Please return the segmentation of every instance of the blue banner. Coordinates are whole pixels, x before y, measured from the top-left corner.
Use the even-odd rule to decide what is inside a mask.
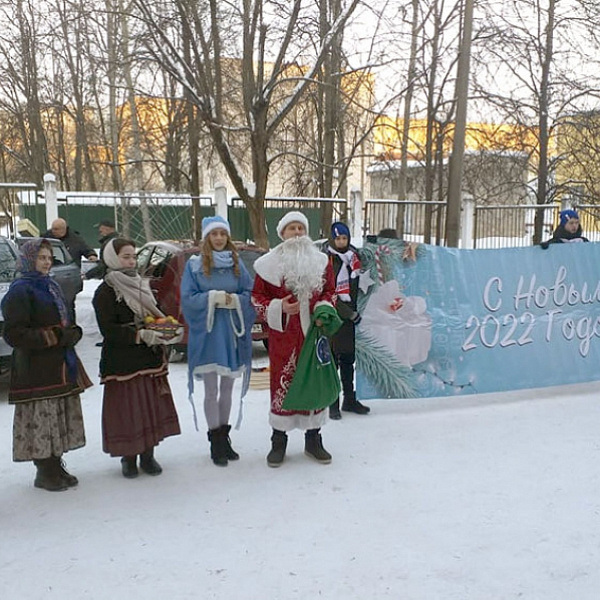
[[[592,243],[554,244],[545,250],[540,247],[476,250],[463,250],[379,239],[377,244],[368,244],[360,251],[364,271],[360,281],[359,309],[363,318],[357,330],[357,394],[360,399],[446,396],[493,392],[600,380],[600,245]]]

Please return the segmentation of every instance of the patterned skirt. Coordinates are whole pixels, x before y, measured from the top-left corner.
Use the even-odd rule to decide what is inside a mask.
[[[134,456],[154,447],[166,437],[180,434],[180,427],[167,376],[163,375],[142,375],[123,381],[113,379],[105,382],[102,413],[103,451],[112,456]]]
[[[16,404],[13,423],[13,461],[17,462],[48,458],[52,456],[60,456],[67,451],[82,447],[86,444],[80,397],[77,393],[63,398],[43,399],[24,403]]]

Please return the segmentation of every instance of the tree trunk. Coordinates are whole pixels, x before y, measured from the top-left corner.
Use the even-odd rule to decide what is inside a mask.
[[[411,44],[407,77],[407,87],[404,99],[404,113],[401,138],[401,163],[399,177],[398,200],[407,200],[408,151],[413,93],[415,84],[417,44],[417,40],[419,28],[418,15],[419,0],[412,0]],[[399,206],[397,215],[396,230],[401,239],[404,234],[404,206]]]
[[[547,204],[547,185],[549,173],[548,166],[548,145],[549,141],[548,120],[548,114],[550,102],[550,72],[553,59],[553,40],[555,24],[555,0],[549,0],[548,9],[548,21],[546,27],[546,35],[542,66],[542,75],[540,89],[539,124],[539,160],[537,182],[537,204],[542,205]],[[534,231],[533,244],[539,244],[542,240],[545,210],[536,210],[534,225]]]
[[[119,4],[121,20],[121,42],[123,50],[122,54],[126,58],[123,62],[123,72],[126,84],[127,93],[130,112],[130,123],[132,135],[132,148],[134,164],[133,167],[136,183],[140,196],[140,208],[145,241],[151,241],[153,237],[152,227],[147,204],[143,167],[143,158],[141,146],[141,139],[139,121],[135,92],[130,66],[129,45],[129,33],[127,17],[122,5],[122,0],[119,0]]]
[[[105,0],[106,4],[107,20],[108,75],[109,81],[109,120],[111,168],[113,190],[121,194],[121,221],[119,225],[120,233],[126,238],[131,238],[131,219],[128,200],[124,193],[124,189],[121,168],[120,137],[120,120],[117,114],[117,98],[118,48],[118,19],[113,0]]]

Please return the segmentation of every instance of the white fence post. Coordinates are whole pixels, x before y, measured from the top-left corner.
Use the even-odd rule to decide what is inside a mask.
[[[355,247],[362,247],[363,243],[363,210],[362,193],[359,187],[353,187],[350,192],[349,228],[351,233],[352,242]]]
[[[461,242],[459,247],[466,249],[474,249],[474,240],[475,230],[474,232],[475,203],[474,198],[469,194],[463,194],[462,201],[461,227],[460,238]]]
[[[56,185],[56,177],[51,173],[44,174],[44,192],[46,216],[46,228],[50,230],[52,221],[58,218],[57,190]]]
[[[572,209],[574,205],[575,204],[574,199],[570,194],[566,194],[562,197],[561,202],[561,206],[560,210],[562,211],[565,210]]]
[[[226,221],[228,218],[227,188],[224,183],[223,183],[216,183],[214,192],[215,204],[215,215],[223,217]]]

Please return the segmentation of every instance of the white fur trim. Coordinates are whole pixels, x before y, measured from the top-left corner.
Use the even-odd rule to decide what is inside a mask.
[[[282,431],[290,431],[294,429],[306,430],[313,429],[318,429],[327,423],[329,410],[325,409],[318,412],[311,412],[309,415],[296,413],[291,415],[280,415],[269,412],[269,423],[272,428]]]
[[[319,301],[315,303],[315,310],[317,307],[324,306],[328,306],[332,308],[334,308],[333,304],[327,301]]]
[[[202,239],[206,239],[208,235],[212,230],[220,228],[226,230],[230,237],[231,233],[229,223],[225,223],[221,221],[215,221],[208,224],[203,228],[202,233]]]
[[[285,214],[278,223],[276,229],[277,235],[283,240],[282,233],[286,226],[293,222],[299,222],[303,224],[306,230],[306,234],[309,235],[309,225],[308,220],[304,214],[298,211],[292,211]]]
[[[282,299],[272,299],[267,309],[266,313],[267,319],[267,323],[270,328],[280,332],[284,332],[283,320]]]
[[[255,273],[268,283],[275,286],[281,286],[283,275],[280,262],[276,252],[272,249],[270,252],[262,256],[255,261],[254,266]]]
[[[220,296],[223,292],[219,290],[210,290],[209,292],[207,314],[207,332],[211,332],[213,327],[214,321],[214,312],[218,303]]]
[[[243,312],[238,294],[230,293],[231,301],[230,305],[226,303],[227,292],[220,290],[209,290],[207,318],[207,332],[211,332],[214,324],[214,316],[215,310],[220,308],[230,310],[229,315],[232,329],[236,337],[242,337],[245,333],[245,325]],[[239,322],[239,329],[237,328],[232,310],[236,312]]]
[[[244,365],[234,372],[228,367],[212,363],[213,364],[200,365],[194,368],[193,375],[195,379],[202,379],[202,375],[206,373],[216,373],[220,376],[224,376],[232,378],[238,378],[244,373],[245,369]]]
[[[301,327],[305,338],[311,325],[310,304],[308,299],[302,299],[300,302],[300,317]]]

